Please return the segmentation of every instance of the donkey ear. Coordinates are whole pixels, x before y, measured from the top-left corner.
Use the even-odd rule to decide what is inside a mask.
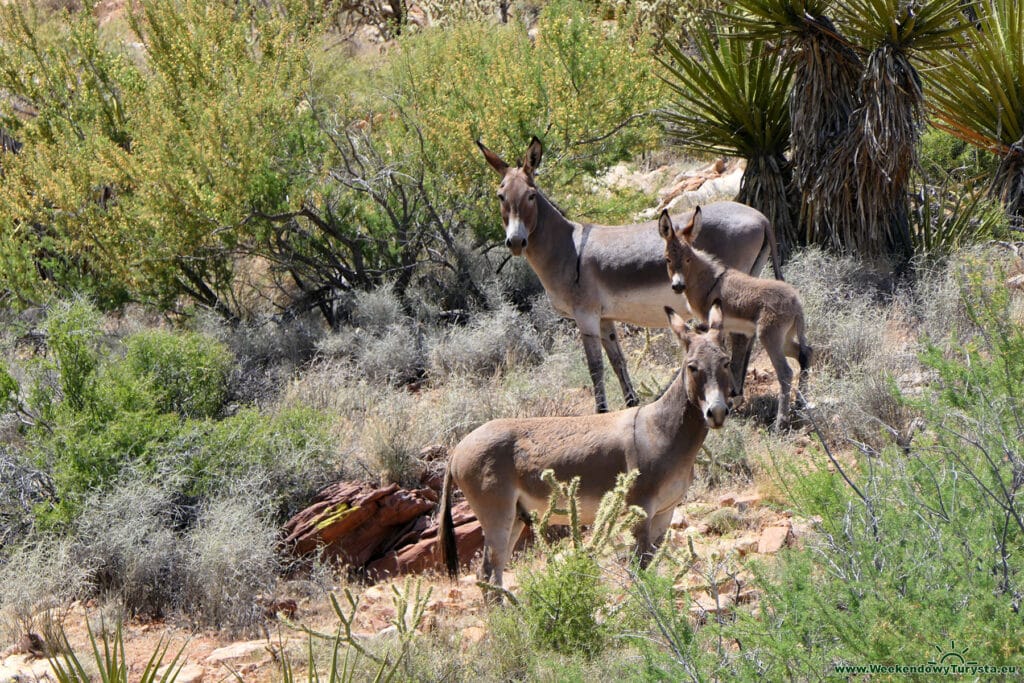
[[[708,318],[708,325],[709,329],[721,331],[723,329],[724,319],[724,315],[720,302],[716,301],[710,308]]]
[[[479,140],[475,141],[483,154],[487,162],[499,175],[503,177],[510,166],[496,154],[488,148]]]
[[[663,209],[658,222],[658,227],[659,233],[664,240],[668,242],[672,239],[673,233],[673,224],[667,209]]]
[[[699,205],[694,208],[693,213],[688,223],[679,230],[683,240],[690,244],[695,241],[702,227],[702,212]]]
[[[670,306],[665,306],[664,309],[667,315],[669,326],[683,344],[684,348],[688,347],[692,334],[688,328],[685,319],[677,313]]]
[[[538,168],[541,162],[543,153],[543,146],[540,140],[534,135],[523,159],[522,166],[524,170],[527,174],[532,176],[533,172]]]

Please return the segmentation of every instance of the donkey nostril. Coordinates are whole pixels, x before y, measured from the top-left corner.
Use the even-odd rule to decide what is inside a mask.
[[[522,243],[522,247],[524,250],[527,246],[527,239],[523,239]]]
[[[675,292],[679,293],[683,291],[685,287],[682,283],[672,283],[672,288]]]
[[[512,242],[511,238],[507,238],[505,243],[507,247],[511,247],[512,246]]]

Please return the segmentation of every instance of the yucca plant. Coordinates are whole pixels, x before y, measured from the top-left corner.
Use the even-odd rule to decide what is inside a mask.
[[[743,12],[736,26],[748,36],[763,38],[775,34],[794,73],[790,102],[793,129],[792,156],[802,197],[803,241],[871,256],[896,255],[900,261],[909,258],[911,249],[907,199],[910,174],[916,163],[916,146],[923,123],[923,98],[920,78],[911,60],[922,53],[950,48],[962,31],[962,6],[958,0],[853,0],[839,4],[826,0],[739,0],[735,3]]]
[[[908,194],[911,172],[917,165],[917,148],[923,124],[924,100],[920,77],[912,60],[929,53],[951,49],[956,46],[963,31],[961,0],[850,0],[837,6],[838,19],[855,43],[869,48],[859,86],[858,107],[853,111],[849,138],[837,148],[832,162],[837,174],[832,180],[840,184],[831,195],[852,190],[856,214],[840,213],[835,228],[842,236],[842,244],[869,256],[894,255],[901,263],[909,259],[913,251],[909,227]]]
[[[833,222],[833,215],[842,204],[828,194],[836,184],[820,182],[836,170],[827,165],[836,147],[847,139],[851,113],[857,105],[857,87],[863,67],[859,54],[839,32],[828,15],[834,3],[829,0],[737,0],[734,4],[739,11],[734,20],[736,32],[754,39],[773,41],[778,47],[780,56],[793,72],[788,104],[792,130],[790,147],[796,187],[800,193],[800,231],[794,238],[797,243],[839,246],[838,241],[831,238],[829,228]]]
[[[995,201],[991,199],[982,187],[957,180],[953,175],[948,175],[938,183],[924,182],[920,191],[913,199],[911,210],[911,231],[915,253],[926,256],[945,256],[976,239],[996,237],[1004,227],[1007,219]]]
[[[673,143],[689,151],[742,157],[748,161],[737,200],[760,210],[772,221],[784,253],[794,244],[796,233],[796,206],[792,183],[792,169],[786,154],[789,145],[790,121],[787,100],[792,70],[769,56],[769,47],[765,42],[727,31],[698,28],[693,38],[699,56],[691,57],[669,43],[665,45],[666,58],[661,61],[667,72],[663,79],[674,95],[668,106],[658,112]]]
[[[91,646],[93,661],[97,672],[96,677],[90,675],[82,662],[74,652],[63,629],[59,631],[60,642],[57,648],[62,654],[50,657],[50,662],[59,683],[89,683],[98,679],[102,683],[128,683],[133,680],[142,683],[174,683],[185,663],[181,658],[184,651],[184,645],[165,667],[163,663],[170,644],[161,640],[137,678],[129,678],[129,666],[124,647],[124,636],[121,623],[117,623],[114,632],[110,635],[101,625],[101,636],[99,642],[87,620],[87,628]]]
[[[939,54],[937,68],[930,72],[928,81],[929,107],[936,125],[972,145],[999,155],[1001,160],[993,178],[991,193],[1000,200],[1016,226],[1024,222],[1024,91],[1020,88],[1024,78],[1024,5],[1014,0],[984,0],[974,5],[976,21],[970,28],[966,45],[960,49]]]

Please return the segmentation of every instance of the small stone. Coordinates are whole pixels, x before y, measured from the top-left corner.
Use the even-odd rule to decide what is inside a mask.
[[[756,538],[745,538],[737,541],[733,546],[740,557],[743,557],[757,551],[759,546],[759,540]]]
[[[178,670],[176,676],[168,676],[169,681],[172,677],[175,683],[201,683],[205,675],[205,671],[203,667],[193,663],[187,663]],[[160,680],[172,670],[172,666],[168,665],[160,668],[157,672],[157,680]]]
[[[736,501],[736,495],[732,493],[723,495],[719,499],[719,507],[728,507],[733,505]]]
[[[747,510],[748,508],[758,506],[761,501],[761,497],[758,495],[747,495],[735,499],[734,504],[737,509],[742,512]]]
[[[672,519],[670,523],[670,528],[679,530],[680,529],[686,529],[689,525],[686,515],[682,508],[676,508],[673,512]]]
[[[233,643],[224,647],[216,649],[208,655],[205,661],[208,663],[213,664],[235,659],[241,659],[258,652],[262,652],[266,646],[266,641],[260,640],[252,640]]]

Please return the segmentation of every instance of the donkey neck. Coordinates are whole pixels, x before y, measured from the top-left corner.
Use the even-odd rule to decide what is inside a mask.
[[[690,266],[684,274],[686,285],[686,297],[691,309],[706,323],[710,309],[717,298],[715,294],[721,283],[726,273],[726,267],[717,259],[708,253],[696,248],[691,247],[693,257],[690,262]]]
[[[558,286],[565,277],[574,275],[577,268],[578,251],[574,238],[576,224],[566,218],[539,190],[537,196],[537,220],[535,228],[523,253],[545,287],[550,291],[550,285]]]
[[[680,452],[686,445],[707,432],[708,428],[698,403],[691,399],[685,376],[685,359],[684,364],[670,386],[660,398],[650,404],[640,407],[636,419],[638,429],[644,429],[647,435],[658,437],[665,444],[671,444],[673,452]]]

